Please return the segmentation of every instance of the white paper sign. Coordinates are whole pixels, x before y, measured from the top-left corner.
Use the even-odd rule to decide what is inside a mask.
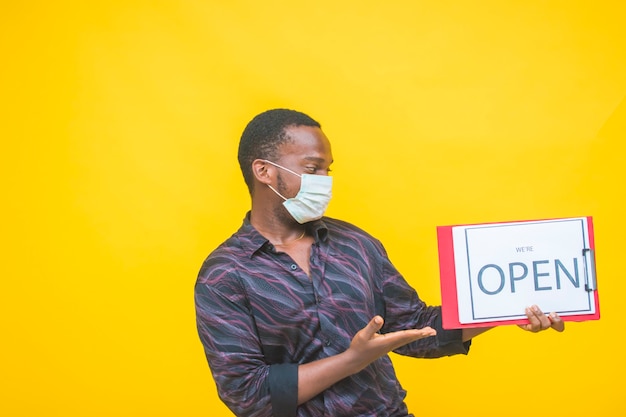
[[[592,258],[586,255],[589,245],[587,217],[563,219],[459,226],[452,227],[452,231],[457,290],[459,322],[463,324],[522,319],[526,318],[524,308],[537,303],[545,312],[555,311],[562,316],[596,313],[593,292],[588,290],[595,273]]]

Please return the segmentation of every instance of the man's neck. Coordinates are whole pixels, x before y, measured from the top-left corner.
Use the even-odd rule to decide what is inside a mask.
[[[251,225],[262,235],[275,245],[279,246],[286,243],[301,239],[304,235],[306,229],[304,225],[299,224],[293,220],[290,221],[278,218],[274,213],[266,210],[261,210],[253,208],[251,211],[250,220]]]

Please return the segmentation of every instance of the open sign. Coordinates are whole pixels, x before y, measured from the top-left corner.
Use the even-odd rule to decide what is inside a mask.
[[[438,227],[438,233],[444,327],[479,326],[510,323],[523,323],[526,319],[524,308],[537,303],[544,311],[555,311],[565,320],[583,320],[599,318],[591,217]]]
[[[522,283],[521,281],[526,280],[530,274],[534,291],[549,291],[555,289],[560,290],[562,286],[562,282],[564,277],[576,288],[580,288],[580,276],[578,264],[579,258],[574,258],[570,261],[573,263],[572,269],[566,268],[564,261],[558,259],[552,260],[535,260],[529,265],[522,262],[511,262],[504,268],[496,264],[488,264],[479,269],[477,280],[479,289],[484,293],[488,295],[496,295],[505,290],[505,285],[510,284],[510,290],[512,294],[518,291]],[[495,282],[497,288],[490,290],[489,287],[495,287],[487,284]]]

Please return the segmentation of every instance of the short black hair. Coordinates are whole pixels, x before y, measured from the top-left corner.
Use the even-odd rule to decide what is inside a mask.
[[[271,160],[276,158],[279,146],[291,140],[286,133],[286,129],[293,126],[307,126],[321,128],[320,124],[309,116],[301,112],[288,109],[279,108],[268,110],[259,114],[250,121],[244,130],[241,137],[238,150],[238,159],[242,173],[251,195],[253,188],[252,162],[256,159],[264,159]]]

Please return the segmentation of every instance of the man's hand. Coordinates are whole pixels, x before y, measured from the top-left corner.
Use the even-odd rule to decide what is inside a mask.
[[[548,315],[544,314],[537,305],[534,305],[525,309],[525,312],[529,320],[529,324],[519,325],[519,327],[526,331],[535,332],[535,333],[541,331],[551,328],[559,332],[564,331],[565,324],[558,314],[553,312]]]
[[[345,354],[357,369],[360,370],[364,368],[372,362],[390,352],[402,346],[417,340],[436,335],[436,331],[430,327],[425,327],[421,329],[411,329],[382,334],[378,333],[384,323],[383,319],[379,316],[375,316],[367,325],[354,336],[348,349]]]

